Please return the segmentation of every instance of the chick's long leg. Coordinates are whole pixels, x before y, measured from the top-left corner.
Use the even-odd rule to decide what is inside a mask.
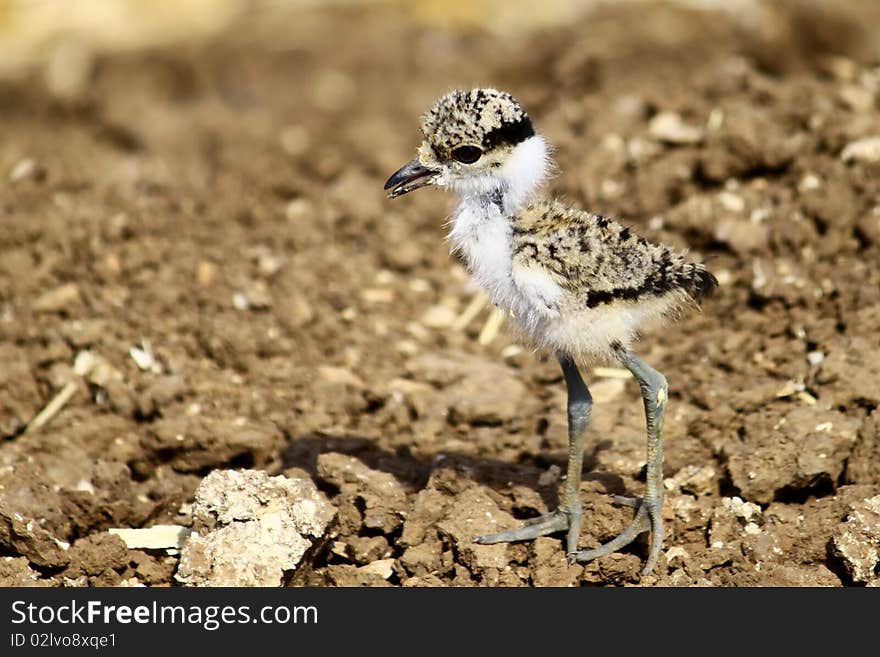
[[[592,398],[573,360],[566,356],[558,356],[567,387],[567,405],[569,444],[569,450],[566,480],[561,503],[558,509],[551,513],[526,521],[521,528],[475,538],[475,542],[483,544],[528,540],[565,530],[567,530],[566,550],[571,561],[577,552],[577,542],[581,524],[582,510],[579,494],[582,472],[585,433],[590,421],[592,406]]]
[[[598,548],[580,551],[573,555],[578,562],[586,562],[615,552],[630,543],[644,531],[651,531],[649,555],[641,575],[648,575],[655,567],[662,546],[663,532],[662,506],[664,494],[662,470],[662,428],[668,393],[667,381],[663,375],[649,366],[631,352],[621,349],[617,353],[617,357],[624,366],[629,369],[640,384],[645,410],[647,434],[647,477],[645,493],[640,503],[634,504],[638,509],[632,522],[620,535]]]

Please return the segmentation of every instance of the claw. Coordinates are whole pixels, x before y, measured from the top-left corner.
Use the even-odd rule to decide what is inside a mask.
[[[613,503],[634,508],[637,509],[641,506],[642,502],[641,498],[617,495],[611,495]]]
[[[655,566],[662,542],[663,523],[659,508],[651,508],[640,502],[635,517],[628,527],[616,537],[610,541],[594,549],[584,550],[575,553],[575,559],[579,562],[584,563],[618,551],[632,542],[642,533],[646,531],[651,531],[651,547],[648,560],[641,573],[642,576],[649,574]],[[633,498],[623,498],[629,500]]]
[[[568,529],[570,523],[568,514],[560,509],[554,512],[525,521],[520,528],[487,535],[478,536],[473,539],[476,544],[490,544],[528,540],[562,531]]]

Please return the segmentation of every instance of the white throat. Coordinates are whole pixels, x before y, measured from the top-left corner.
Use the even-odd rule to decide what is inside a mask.
[[[462,255],[475,281],[485,289],[495,304],[514,313],[522,323],[531,324],[539,317],[532,295],[525,295],[515,280],[510,243],[513,229],[512,219],[523,207],[547,177],[549,166],[549,149],[542,137],[536,135],[522,142],[515,147],[504,165],[485,174],[446,183],[459,195],[459,202],[452,216],[449,237],[453,249]]]
[[[509,215],[516,213],[524,205],[547,178],[550,166],[549,147],[541,135],[534,135],[515,146],[504,164],[500,167],[479,175],[449,180],[448,185],[458,194],[461,206],[469,206],[473,208],[495,205],[502,214]]]

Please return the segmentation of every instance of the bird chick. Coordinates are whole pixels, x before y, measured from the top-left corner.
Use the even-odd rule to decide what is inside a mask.
[[[535,131],[529,116],[511,94],[488,88],[452,92],[439,99],[422,117],[421,128],[424,138],[416,157],[391,176],[385,186],[391,199],[428,185],[451,189],[458,197],[449,235],[453,250],[460,253],[470,273],[497,306],[509,313],[524,339],[558,358],[566,382],[568,397],[569,452],[566,482],[558,510],[526,522],[523,527],[474,539],[483,544],[531,539],[561,531],[567,532],[567,554],[570,562],[584,562],[619,550],[645,531],[651,531],[650,549],[642,574],[651,573],[658,559],[663,537],[662,423],[668,395],[666,379],[630,351],[641,331],[659,320],[677,317],[685,306],[694,304],[717,286],[717,280],[703,265],[689,262],[668,246],[651,243],[612,220],[567,205],[540,192],[552,165],[547,141]],[[646,491],[641,499],[625,501],[638,509],[632,522],[617,538],[595,549],[577,550],[582,511],[579,497],[585,433],[591,416],[592,398],[577,365],[612,358],[630,370],[640,384],[645,408],[648,441]]]

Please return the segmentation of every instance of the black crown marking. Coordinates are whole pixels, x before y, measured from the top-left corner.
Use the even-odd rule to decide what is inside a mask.
[[[522,114],[518,121],[503,123],[501,126],[490,131],[483,137],[482,143],[483,147],[487,149],[492,148],[498,145],[509,145],[513,146],[535,135],[535,132],[531,121],[527,114]]]

